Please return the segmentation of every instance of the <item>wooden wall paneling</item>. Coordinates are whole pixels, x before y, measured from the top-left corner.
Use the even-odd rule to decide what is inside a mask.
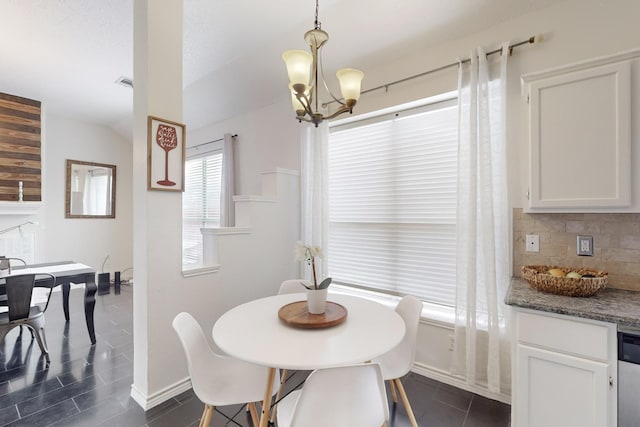
[[[23,181],[23,201],[41,201],[41,102],[4,93],[0,93],[0,201],[18,201],[18,194],[19,182]]]

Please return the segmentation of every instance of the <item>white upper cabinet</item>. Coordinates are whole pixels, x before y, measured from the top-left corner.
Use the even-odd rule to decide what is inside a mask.
[[[640,212],[640,174],[636,172],[640,158],[637,118],[633,120],[638,111],[640,76],[640,48],[632,51],[522,76],[523,87],[529,107],[529,174],[528,203],[524,211],[536,212]]]

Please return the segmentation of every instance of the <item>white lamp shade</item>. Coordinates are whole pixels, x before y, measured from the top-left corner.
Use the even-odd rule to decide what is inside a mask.
[[[344,99],[358,100],[360,96],[361,86],[361,82],[364,76],[363,71],[347,68],[338,70],[336,74],[339,80],[341,92]]]
[[[309,84],[309,79],[311,67],[313,60],[312,56],[309,52],[301,50],[288,50],[283,53],[282,57],[286,64],[289,79],[291,84],[303,84],[307,87]]]

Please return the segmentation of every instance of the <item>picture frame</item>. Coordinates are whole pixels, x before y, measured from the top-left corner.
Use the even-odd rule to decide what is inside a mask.
[[[147,164],[148,190],[171,191],[184,192],[184,176],[186,125],[153,116],[148,116],[148,160]]]

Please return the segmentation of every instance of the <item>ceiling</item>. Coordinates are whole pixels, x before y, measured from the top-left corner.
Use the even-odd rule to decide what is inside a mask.
[[[133,98],[131,89],[114,83],[120,76],[133,77],[133,0],[0,0],[0,14],[3,22],[0,28],[0,58],[0,92],[41,100],[47,113],[110,126],[129,137]],[[315,3],[311,0],[277,0],[270,2],[254,0],[184,0],[184,121],[191,130],[230,117],[245,109],[265,106],[288,97],[285,67],[280,57],[282,51],[291,48],[306,49],[303,39],[304,32],[313,26]],[[325,72],[328,76],[338,65],[359,68],[366,72],[382,56],[387,61],[406,55],[420,48],[465,36],[514,17],[563,1],[557,0],[321,0],[319,18],[331,38],[324,49]]]

